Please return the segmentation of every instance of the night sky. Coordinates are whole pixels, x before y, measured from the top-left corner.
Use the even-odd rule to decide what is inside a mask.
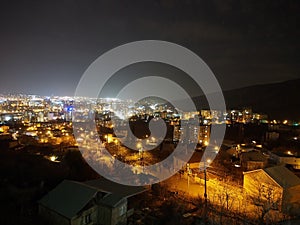
[[[300,42],[300,1],[294,0],[270,0],[246,1],[229,0],[211,1],[175,0],[128,1],[52,0],[20,1],[2,0],[0,8],[0,93],[21,93],[47,95],[73,95],[77,84],[82,74],[93,61],[103,53],[114,47],[128,42],[147,39],[153,39],[169,41],[185,46],[199,55],[212,69],[224,90],[259,84],[275,82],[300,78]]]

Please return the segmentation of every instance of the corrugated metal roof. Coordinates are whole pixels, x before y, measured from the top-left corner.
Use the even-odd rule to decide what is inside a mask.
[[[51,191],[43,198],[38,202],[42,205],[56,212],[65,217],[70,219],[72,218],[91,201],[98,191],[97,189],[75,181],[64,180],[63,182],[59,184],[56,188]]]
[[[274,166],[276,167],[271,167],[263,169],[267,174],[275,180],[278,184],[284,188],[287,188],[295,186],[300,185],[300,178],[298,177],[288,169],[286,167],[282,166]]]

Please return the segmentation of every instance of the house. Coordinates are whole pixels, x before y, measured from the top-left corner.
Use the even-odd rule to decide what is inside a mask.
[[[293,155],[291,152],[287,151],[287,153],[275,152],[277,153],[271,152],[269,152],[270,156],[271,159],[275,161],[278,165],[287,165],[291,166],[295,169],[300,169],[300,157],[296,155]]]
[[[61,183],[53,190],[49,192],[46,196],[39,201],[39,213],[42,218],[49,224],[71,225],[80,224],[93,224],[97,219],[97,207],[94,200],[98,199],[98,193],[97,189],[89,187],[81,183],[67,180],[66,180]]]
[[[292,215],[300,215],[300,178],[299,178],[284,166],[276,166],[267,168],[244,172],[244,181],[243,185],[246,192],[257,204],[264,204],[268,205],[273,209],[277,209],[285,213]]]
[[[39,214],[46,224],[73,225],[116,225],[127,224],[127,218],[129,214],[127,207],[127,201],[128,197],[133,196],[146,191],[146,189],[142,187],[129,187],[111,182],[103,179],[96,180],[84,183],[66,180],[59,184],[56,188],[51,191],[39,201]]]
[[[133,214],[134,210],[133,208],[128,208],[128,202],[130,202],[130,198],[140,194],[148,190],[146,187],[140,186],[127,186],[120,184],[115,183],[106,179],[96,179],[94,180],[86,181],[85,184],[91,187],[95,188],[102,193],[109,194],[100,201],[99,208],[99,216],[106,214],[106,216],[109,215],[113,222],[112,224],[117,224],[115,220],[121,216],[126,211],[126,219]],[[126,199],[126,204],[119,204],[125,201]],[[106,210],[106,213],[103,213],[103,210]],[[107,223],[99,223],[105,225]],[[109,212],[110,209],[115,209]]]
[[[240,155],[240,163],[244,170],[251,170],[260,169],[264,168],[267,164],[268,160],[266,156],[262,153],[261,152],[256,150],[251,150],[253,151],[246,152],[242,152]]]
[[[193,170],[193,169],[198,170],[200,169],[201,160],[203,155],[203,152],[200,152],[197,151],[193,152],[192,156],[188,157],[190,156],[186,154],[178,154],[174,155],[173,161],[174,165],[174,168],[181,168],[185,166],[190,169]]]

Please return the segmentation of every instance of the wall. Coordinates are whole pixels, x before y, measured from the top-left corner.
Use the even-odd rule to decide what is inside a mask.
[[[295,186],[288,189],[286,191],[284,194],[283,205],[283,211],[291,215],[295,215],[299,216],[300,214],[300,185],[296,186]]]
[[[111,221],[112,215],[111,208],[110,208],[106,206],[99,205],[98,210],[98,221],[100,225],[111,225]]]
[[[127,224],[127,199],[123,199],[116,207],[111,207],[104,205],[99,205],[98,210],[98,220],[100,225],[116,225]],[[123,214],[121,216],[121,212],[122,210]]]
[[[248,195],[252,200],[254,203],[265,204],[271,203],[275,205],[276,204],[279,210],[281,209],[283,194],[283,189],[267,175],[266,174],[263,170],[258,170],[253,172],[247,173],[244,174],[244,183],[243,185],[244,189]]]
[[[112,209],[112,225],[116,225],[127,224],[127,200],[123,200],[117,207]],[[122,208],[123,206],[123,210]],[[121,213],[122,211],[122,215]]]
[[[270,155],[272,159],[276,161],[277,164],[285,164],[294,165],[292,166],[296,169],[300,169],[300,158],[298,158],[294,156],[279,156],[274,153],[269,152]]]
[[[44,220],[45,224],[54,225],[70,225],[70,220],[65,217],[64,217],[53,211],[41,205],[39,205],[39,213],[40,217]]]
[[[71,221],[71,225],[87,225],[85,222],[85,216],[91,214],[91,223],[88,223],[88,225],[95,225],[98,224],[98,207],[96,206],[94,206],[90,208],[81,212],[78,217],[73,218]]]
[[[242,166],[247,170],[251,170],[260,169],[264,168],[266,166],[266,162],[254,161],[245,161],[247,162],[242,162]]]

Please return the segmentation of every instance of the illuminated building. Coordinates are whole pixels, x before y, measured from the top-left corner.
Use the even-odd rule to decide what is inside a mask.
[[[295,175],[289,170],[283,166],[277,166],[268,168],[255,170],[247,172],[244,172],[244,181],[243,186],[247,194],[253,198],[256,203],[262,206],[271,207],[276,210],[277,209],[285,213],[292,215],[299,215],[300,211],[300,178]]]

